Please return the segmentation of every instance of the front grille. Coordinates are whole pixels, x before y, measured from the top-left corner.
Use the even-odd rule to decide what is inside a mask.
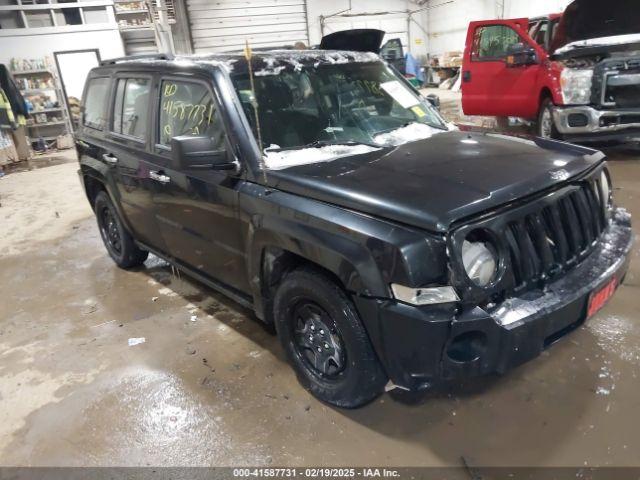
[[[608,200],[602,199],[600,181],[597,179],[584,182],[550,204],[521,218],[509,221],[503,231],[504,239],[508,247],[514,283],[513,289],[517,291],[536,283],[553,277],[570,268],[588,254],[599,238],[605,227],[603,202]]]
[[[597,105],[610,108],[636,108],[640,107],[640,57],[620,57],[616,58],[609,58],[602,61],[595,66],[594,71],[592,97],[592,102]]]
[[[614,106],[618,108],[635,108],[640,107],[640,74],[622,75],[609,76],[605,90],[604,105]]]

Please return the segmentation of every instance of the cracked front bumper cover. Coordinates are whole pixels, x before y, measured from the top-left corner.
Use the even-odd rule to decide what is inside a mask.
[[[389,300],[355,298],[356,303],[378,354],[392,382],[401,387],[413,390],[420,389],[443,380],[451,380],[487,374],[494,372],[502,373],[537,356],[546,348],[585,322],[589,295],[615,277],[621,284],[628,268],[633,237],[628,214],[619,208],[614,212],[613,219],[591,255],[565,275],[550,283],[542,290],[529,291],[508,299],[488,310],[477,307],[458,312],[454,304],[425,307],[416,307]],[[468,341],[473,350],[467,357],[455,354],[455,342],[461,339]]]

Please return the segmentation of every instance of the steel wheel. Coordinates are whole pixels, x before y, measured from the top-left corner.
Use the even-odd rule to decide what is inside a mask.
[[[293,337],[295,350],[300,357],[314,373],[328,379],[337,377],[345,369],[345,350],[343,342],[335,326],[334,322],[327,313],[319,306],[311,301],[303,300],[298,303],[292,311],[293,318],[291,323],[294,327]]]
[[[553,138],[553,122],[552,113],[549,108],[545,108],[541,113],[540,122],[540,136],[544,138]]]

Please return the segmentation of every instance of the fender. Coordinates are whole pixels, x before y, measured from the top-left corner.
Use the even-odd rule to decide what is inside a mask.
[[[555,105],[563,105],[564,101],[562,93],[560,78],[561,72],[563,68],[559,62],[550,60],[547,58],[543,63],[542,73],[540,77],[540,83],[537,108],[539,108],[543,93],[546,90],[551,93],[551,97]]]
[[[248,183],[242,187],[239,207],[241,216],[248,217],[248,226],[244,240],[249,281],[257,315],[264,319],[264,304],[270,294],[270,279],[275,267],[277,273],[279,256],[292,255],[322,267],[332,273],[350,294],[374,298],[391,298],[389,283],[400,283],[405,285],[416,286],[446,281],[446,247],[443,239],[430,238],[428,234],[310,199],[279,191],[272,191],[266,196],[264,186]]]

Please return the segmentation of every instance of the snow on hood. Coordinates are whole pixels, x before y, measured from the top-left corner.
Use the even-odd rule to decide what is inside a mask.
[[[374,136],[374,142],[383,146],[395,146],[413,141],[415,141],[429,138],[433,135],[446,132],[447,130],[438,129],[425,124],[417,123],[413,123],[391,131]]]
[[[640,34],[629,34],[625,35],[620,35],[583,40],[570,43],[556,50],[555,53],[560,55],[575,49],[576,48],[598,46],[610,46],[621,45],[640,42]]]
[[[331,161],[342,157],[356,155],[364,154],[380,150],[381,149],[365,145],[329,145],[321,147],[315,147],[292,150],[279,150],[278,145],[272,145],[264,150],[264,156],[266,167],[271,170],[277,170],[295,166]]]

